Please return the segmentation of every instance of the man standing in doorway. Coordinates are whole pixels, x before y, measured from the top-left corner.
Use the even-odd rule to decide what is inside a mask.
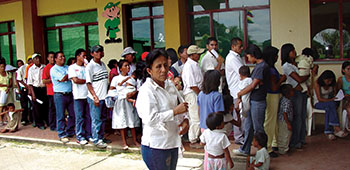
[[[91,54],[93,58],[86,67],[86,82],[88,90],[88,98],[87,98],[90,110],[90,114],[92,122],[92,132],[93,142],[96,147],[101,148],[106,148],[107,144],[103,141],[104,137],[104,131],[105,121],[107,117],[107,112],[105,104],[105,97],[107,96],[108,84],[108,72],[105,65],[101,60],[104,56],[104,51],[102,45],[96,45],[91,48]]]
[[[227,82],[230,92],[230,93],[234,100],[234,105],[236,102],[237,98],[237,94],[239,91],[238,84],[239,86],[240,77],[239,72],[239,68],[244,65],[244,63],[240,55],[242,54],[243,48],[242,40],[240,38],[236,37],[231,40],[231,49],[228,54],[226,58],[225,69],[225,73]],[[243,124],[244,119],[241,114],[241,119],[242,123],[241,127],[234,126],[234,135],[235,143],[238,144],[243,144],[244,140],[243,128],[244,122]],[[233,116],[236,121],[237,119],[237,114],[234,113]]]

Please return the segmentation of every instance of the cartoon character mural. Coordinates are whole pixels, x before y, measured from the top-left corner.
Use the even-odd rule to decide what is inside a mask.
[[[117,6],[121,3],[120,2],[114,3],[110,2],[104,7],[104,11],[102,14],[103,17],[107,18],[106,23],[105,21],[106,35],[109,39],[106,39],[105,42],[106,44],[111,43],[118,43],[122,42],[122,40],[121,38],[117,38],[117,33],[121,30],[119,29],[120,21],[120,8]]]

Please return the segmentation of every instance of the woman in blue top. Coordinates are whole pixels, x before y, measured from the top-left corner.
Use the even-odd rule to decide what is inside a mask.
[[[275,64],[278,58],[278,54],[279,50],[275,47],[271,46],[267,46],[263,51],[263,57],[265,61],[269,66],[270,76],[270,84],[267,88],[267,93],[266,100],[267,102],[265,115],[264,130],[268,137],[267,146],[267,150],[269,153],[271,157],[275,157],[279,156],[277,154],[273,152],[272,147],[272,146],[277,147],[276,135],[277,133],[277,117],[278,107],[280,96],[280,90],[279,90],[281,83],[283,83],[286,79],[286,75],[281,76],[275,67]]]

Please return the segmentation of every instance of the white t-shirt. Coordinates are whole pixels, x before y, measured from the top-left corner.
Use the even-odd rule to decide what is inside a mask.
[[[19,69],[18,67],[18,70],[16,71],[17,75],[16,80],[21,81],[22,79],[25,84],[27,82],[25,78],[24,79],[26,67],[29,65],[27,64],[22,65]],[[18,84],[22,87],[26,87],[21,83]]]
[[[196,62],[190,58],[188,58],[188,59],[184,66],[182,74],[182,77],[184,85],[184,89],[183,91],[184,95],[188,94],[194,91],[190,88],[196,86],[200,89],[202,84],[203,78],[202,72],[197,62]]]
[[[269,169],[270,161],[270,157],[265,147],[261,148],[263,149],[258,150],[255,156],[255,164],[262,163],[264,164],[262,166],[257,169],[262,170],[267,170]]]
[[[108,72],[104,63],[101,60],[101,64],[96,63],[93,59],[92,59],[86,67],[85,71],[86,75],[86,83],[91,83],[94,90],[99,99],[100,100],[104,100],[107,95],[108,87]],[[93,100],[93,97],[89,91],[88,93],[88,97]]]
[[[210,155],[217,156],[221,155],[224,153],[224,149],[225,149],[230,146],[231,143],[226,135],[224,130],[220,130],[214,129],[216,130],[205,129],[201,136],[200,137],[201,142],[204,143],[205,143],[205,148],[204,146],[205,151],[209,153]]]
[[[88,90],[86,84],[76,84],[72,79],[71,82],[72,80],[73,95],[74,99],[86,99],[88,94]],[[70,65],[68,68],[68,78],[71,79],[74,77],[76,77],[80,79],[86,79],[85,74],[85,68],[84,66],[80,66],[75,63],[75,64]]]
[[[287,76],[286,83],[292,85],[293,89],[294,88],[298,85],[298,82],[291,77],[290,74],[294,72],[297,72],[295,73],[299,74],[299,72],[298,68],[294,65],[290,63],[286,62],[287,63],[284,63],[282,67],[283,71],[283,73]]]
[[[235,100],[237,97],[237,93],[239,92],[238,87],[239,82],[240,78],[239,73],[239,68],[244,65],[243,61],[239,54],[231,50],[230,51],[226,58],[225,63],[225,74],[228,86],[231,95]]]
[[[241,112],[244,117],[246,117],[247,112],[250,110],[250,93],[252,92],[250,92],[242,96],[241,97],[242,101],[240,105]],[[244,79],[239,81],[238,87],[240,91],[242,90],[252,83],[252,79],[249,77],[248,77]]]

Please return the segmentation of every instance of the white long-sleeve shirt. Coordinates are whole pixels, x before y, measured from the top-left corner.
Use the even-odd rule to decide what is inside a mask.
[[[230,92],[231,96],[235,99],[237,98],[237,94],[239,91],[238,84],[239,86],[240,77],[239,72],[239,68],[245,64],[240,56],[240,55],[235,52],[231,50],[230,51],[226,58],[225,65],[225,74],[227,82]]]
[[[165,87],[163,88],[161,87],[150,78],[147,78],[146,82],[140,88],[136,102],[136,108],[140,118],[142,119],[143,127],[143,133],[141,141],[142,145],[149,146],[150,148],[161,149],[169,149],[176,148],[181,146],[181,138],[179,134],[179,129],[178,125],[185,119],[187,113],[181,114],[174,117],[173,109],[178,105],[178,101],[182,102],[184,101],[180,94],[172,82],[168,80],[165,81]]]

